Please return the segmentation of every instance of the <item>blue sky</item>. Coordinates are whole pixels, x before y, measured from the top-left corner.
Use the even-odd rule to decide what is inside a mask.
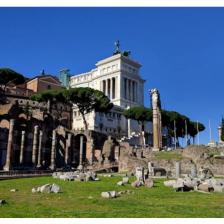
[[[31,77],[37,74],[44,68],[47,73],[56,74],[63,68],[69,68],[73,74],[85,72],[93,68],[96,62],[111,55],[114,49],[114,41],[119,39],[121,43],[121,50],[131,50],[131,57],[142,64],[141,75],[146,80],[145,87],[145,105],[149,107],[149,99],[148,90],[157,87],[161,93],[162,107],[168,110],[175,110],[188,116],[193,120],[199,120],[208,128],[200,136],[200,143],[207,143],[209,139],[208,120],[211,119],[212,135],[213,139],[217,140],[217,127],[224,112],[223,101],[224,65],[224,8],[0,8],[0,67],[9,67],[21,73]]]

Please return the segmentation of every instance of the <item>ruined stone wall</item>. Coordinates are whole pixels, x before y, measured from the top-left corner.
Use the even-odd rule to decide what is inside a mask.
[[[181,174],[190,174],[193,165],[195,164],[198,171],[201,167],[208,168],[212,171],[214,175],[224,175],[224,157],[219,158],[214,157],[214,155],[219,155],[224,152],[224,148],[212,148],[204,146],[191,146],[188,148],[182,150],[178,149],[181,152],[182,158],[157,159],[155,156],[155,152],[147,153],[147,158],[133,155],[133,150],[130,146],[126,145],[127,146],[122,148],[119,160],[119,172],[134,172],[135,168],[139,166],[143,166],[143,167],[147,168],[149,162],[153,163],[154,167],[159,168],[163,168],[168,172],[174,175],[176,167],[176,162],[179,161],[181,168]]]

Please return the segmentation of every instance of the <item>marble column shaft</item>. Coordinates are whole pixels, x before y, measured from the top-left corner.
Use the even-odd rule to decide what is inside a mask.
[[[42,166],[41,162],[42,164],[42,141],[43,133],[41,129],[39,132],[39,140],[38,155],[38,160],[37,167],[41,167]]]
[[[39,127],[36,125],[34,128],[33,142],[32,157],[32,162],[34,166],[37,164],[37,160],[38,144],[38,137]]]
[[[79,165],[82,165],[83,163],[83,137],[81,134],[80,139],[80,160]]]
[[[65,163],[67,166],[70,162],[70,155],[71,157],[70,152],[71,146],[72,134],[70,133],[68,133],[68,138],[66,140],[65,155]]]
[[[24,161],[24,152],[25,138],[25,131],[22,131],[21,136],[21,140],[20,155],[20,164],[22,165]]]
[[[2,168],[6,171],[8,171],[12,168],[12,164],[13,150],[13,136],[15,121],[15,119],[11,119],[10,121],[9,130],[8,140],[7,149],[6,162],[4,167]]]
[[[55,170],[56,166],[56,160],[55,162],[56,156],[56,130],[53,130],[52,139],[51,155],[51,163],[50,168],[51,170]]]

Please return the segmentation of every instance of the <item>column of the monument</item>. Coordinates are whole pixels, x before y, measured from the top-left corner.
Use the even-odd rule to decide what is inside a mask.
[[[118,83],[118,80],[117,82],[118,77],[115,77],[115,83],[114,81],[115,87],[114,89],[115,91],[114,95],[115,99],[116,99],[118,95],[118,85],[117,87]]]
[[[135,96],[136,102],[139,102],[138,97],[138,83],[136,81],[136,85]]]
[[[38,155],[38,159],[37,166],[39,169],[42,165],[42,141],[43,133],[41,129],[39,132],[39,140]]]
[[[36,166],[37,160],[38,143],[38,133],[39,127],[36,125],[34,128],[33,142],[32,157],[32,162],[34,166]]]
[[[66,141],[65,156],[65,164],[68,165],[69,165],[70,161],[70,149],[71,145],[72,135],[71,133],[68,133],[68,137]]]
[[[111,77],[110,82],[110,98],[112,101],[113,97],[113,81]]]
[[[133,81],[133,94],[132,92],[133,96],[133,100],[135,103],[135,81]]]
[[[22,131],[21,136],[21,140],[20,155],[20,165],[22,165],[24,161],[24,152],[25,138],[25,131]]]
[[[105,83],[105,95],[108,96],[108,80],[106,78]]]
[[[79,165],[82,166],[83,164],[83,137],[81,134],[80,139],[80,156]]]
[[[133,101],[132,96],[133,89],[132,80],[130,80],[130,92],[129,90],[130,94],[130,101]]]
[[[128,84],[128,82],[129,84],[128,79],[126,79],[126,99],[130,99],[128,98],[129,94],[128,96],[129,91]]]
[[[51,161],[50,168],[51,170],[55,170],[56,166],[56,160],[55,162],[56,156],[56,130],[53,130],[52,139],[51,155]]]
[[[7,151],[6,158],[6,162],[3,168],[5,171],[9,171],[12,167],[12,163],[13,151],[13,133],[14,129],[15,121],[16,120],[12,119],[10,121],[9,131],[8,138]]]

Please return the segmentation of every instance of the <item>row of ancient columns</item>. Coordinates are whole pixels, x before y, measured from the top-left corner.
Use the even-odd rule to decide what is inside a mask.
[[[123,81],[124,90],[123,91],[124,95],[123,93],[124,98],[131,101],[136,102],[138,101],[138,83],[136,81],[126,78],[124,78]]]
[[[39,130],[39,126],[35,126],[34,129],[33,141],[32,154],[32,161],[34,168],[40,168],[42,165],[42,143],[43,131]],[[3,168],[6,172],[12,169],[13,153],[13,136],[15,124],[15,119],[11,119],[10,122],[8,138],[7,150],[6,157],[6,162]],[[54,170],[56,167],[56,145],[57,141],[56,137],[56,130],[53,130],[52,137],[51,156],[50,169]],[[66,140],[65,151],[65,165],[69,165],[71,161],[70,150],[71,148],[72,134],[68,132],[68,136]],[[20,165],[23,165],[24,161],[25,138],[25,131],[22,131],[21,136],[21,141],[20,152],[19,161]],[[80,160],[79,165],[83,165],[83,152],[84,136],[80,136]]]
[[[116,78],[114,77],[112,78],[106,79],[101,81],[101,86],[100,88],[103,93],[111,99],[115,99],[117,96],[117,76]]]

